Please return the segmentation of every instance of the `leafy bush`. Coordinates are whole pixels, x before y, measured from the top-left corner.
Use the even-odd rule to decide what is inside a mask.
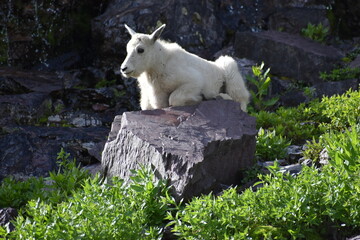
[[[324,144],[322,140],[322,137],[320,136],[319,140],[313,139],[311,141],[307,141],[305,147],[304,152],[303,150],[302,154],[306,159],[310,159],[315,162],[319,161],[320,160],[320,156],[321,150],[322,152],[325,147]]]
[[[332,131],[329,133],[324,134],[323,138],[324,144],[327,150],[330,157],[330,162],[334,169],[334,170],[349,174],[360,172],[360,123],[356,124],[358,125],[353,124],[350,130],[346,130],[343,132],[337,133]]]
[[[286,137],[287,139],[291,139],[294,144],[303,143],[306,139],[310,139],[314,137],[318,138],[323,131],[320,129],[318,127],[320,119],[316,119],[315,114],[310,108],[306,108],[305,104],[301,104],[301,105],[295,108],[287,108],[281,107],[274,112],[261,111],[257,113],[251,114],[257,118],[257,128],[263,128],[271,131],[275,131],[278,135]],[[305,114],[306,110],[309,113]]]
[[[269,67],[265,72],[263,71],[264,63],[260,63],[262,64],[259,66],[252,66],[252,70],[254,75],[254,77],[250,76],[247,76],[247,80],[252,84],[253,84],[256,89],[255,91],[254,91],[250,89],[250,91],[252,98],[252,102],[253,106],[250,106],[250,110],[250,111],[259,110],[264,110],[274,105],[275,105],[279,98],[278,97],[268,98],[267,97],[271,80],[272,79],[268,76],[270,69]],[[255,108],[253,110],[251,107]]]
[[[263,186],[255,192],[249,188],[239,195],[234,187],[225,191],[223,195],[216,197],[209,195],[195,198],[185,206],[179,206],[176,214],[168,215],[170,222],[180,239],[328,239],[333,231],[343,234],[342,237],[349,236],[355,233],[360,226],[360,187],[359,162],[350,161],[349,165],[353,171],[346,173],[338,169],[336,164],[326,166],[320,171],[313,167],[304,166],[302,172],[297,176],[279,173],[278,164],[269,169],[272,174],[260,176]],[[331,152],[331,158],[337,158]],[[335,144],[339,148],[340,141]]]
[[[307,140],[312,139],[318,140],[319,136],[331,129],[334,130],[344,130],[350,126],[350,123],[355,123],[360,121],[360,95],[359,91],[354,91],[350,89],[345,93],[341,95],[337,95],[330,97],[324,97],[320,100],[314,100],[307,104],[301,104],[297,107],[287,108],[281,107],[274,112],[261,111],[256,113],[251,114],[257,118],[257,128],[264,128],[272,131],[275,130],[277,134],[292,140],[293,144],[302,143]]]
[[[280,136],[282,135],[277,135],[275,130],[273,131],[265,130],[262,128],[260,128],[256,140],[256,153],[255,153],[258,160],[265,161],[272,161],[278,159],[280,159],[286,157],[287,152],[287,148],[291,143],[291,141],[289,141],[284,137]]]
[[[24,181],[18,181],[11,177],[4,179],[1,184],[0,193],[0,208],[9,207],[20,209],[29,201],[33,199],[38,199],[55,202],[59,202],[69,196],[73,191],[82,186],[84,180],[90,177],[90,174],[85,170],[76,165],[76,159],[70,160],[69,158],[70,154],[68,154],[62,149],[58,154],[57,161],[59,168],[57,172],[50,172],[50,176],[47,178],[38,178],[32,177]]]
[[[48,197],[53,202],[59,202],[63,200],[73,193],[72,192],[79,188],[81,188],[85,180],[89,178],[90,176],[89,172],[80,167],[76,162],[76,159],[70,160],[70,154],[65,152],[63,148],[58,154],[57,159],[57,163],[59,167],[57,172],[53,171],[49,173],[50,175],[49,179],[51,184],[47,187],[51,190]]]
[[[39,199],[31,200],[26,208],[26,214],[22,214],[16,219],[15,226],[16,230],[11,233],[7,233],[7,239],[161,239],[165,216],[168,208],[167,203],[173,201],[168,195],[168,189],[164,181],[154,182],[154,176],[149,171],[139,170],[128,185],[122,179],[112,178],[112,184],[101,184],[98,176],[93,179],[89,178],[84,181],[83,188],[77,190],[72,193],[72,197],[65,200],[58,204],[51,202],[46,202]]]
[[[354,91],[350,89],[345,93],[341,95],[335,95],[331,97],[323,97],[319,105],[320,114],[328,120],[320,124],[326,130],[332,129],[335,130],[344,130],[349,127],[352,123],[356,123],[360,122],[360,91]]]
[[[340,81],[349,79],[353,79],[360,78],[360,68],[356,67],[356,68],[345,67],[347,68],[343,68],[333,69],[330,73],[322,72],[320,74],[320,78],[324,80],[325,81]]]
[[[301,32],[303,36],[304,36],[318,42],[323,43],[328,34],[329,28],[323,26],[322,23],[317,24],[319,25],[314,25],[310,23],[308,23],[307,27],[303,29],[302,30]]]
[[[18,209],[25,205],[28,201],[32,199],[36,199],[43,196],[43,189],[45,186],[44,182],[42,178],[37,178],[33,177],[28,179],[25,181],[16,181],[14,178],[10,177],[5,179],[1,182],[0,189],[0,209],[8,207],[16,208]]]

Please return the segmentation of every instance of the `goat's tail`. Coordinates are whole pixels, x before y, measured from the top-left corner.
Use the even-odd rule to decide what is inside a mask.
[[[243,78],[238,68],[237,62],[231,57],[227,56],[220,56],[215,62],[218,66],[224,70],[225,88],[226,93],[235,101],[239,102],[242,110],[246,112],[247,106],[250,100],[250,94],[246,86]]]

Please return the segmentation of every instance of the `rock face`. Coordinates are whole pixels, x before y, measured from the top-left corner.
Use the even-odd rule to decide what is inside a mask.
[[[260,29],[264,27],[263,15],[261,5],[258,1],[214,1],[206,0],[202,1],[182,0],[176,0],[162,1],[150,0],[146,1],[140,0],[113,0],[109,5],[106,12],[92,21],[92,30],[93,38],[97,43],[99,56],[110,65],[120,65],[126,54],[125,49],[126,44],[130,38],[123,26],[124,22],[138,32],[148,33],[152,32],[158,24],[168,24],[162,34],[163,38],[179,44],[186,50],[206,58],[211,58],[213,54],[223,47],[225,42],[231,41],[234,35],[237,30],[243,30]]]
[[[335,0],[333,6],[334,10],[334,14],[335,16],[338,20],[337,24],[339,25],[338,28],[339,34],[343,37],[349,38],[354,37],[359,37],[360,35],[360,2],[358,1],[344,0]]]
[[[108,131],[106,127],[72,128],[54,127],[50,128],[46,127],[36,127],[30,126],[14,127],[9,127],[2,129],[9,131],[5,134],[0,136],[0,181],[5,177],[11,175],[15,176],[20,179],[30,176],[47,176],[48,172],[56,169],[56,158],[62,147],[74,157],[75,157],[85,165],[97,162],[100,158],[100,153],[104,145],[104,137]]]
[[[280,31],[295,34],[301,34],[301,30],[307,27],[308,23],[310,23],[317,26],[320,22],[324,27],[329,27],[329,22],[326,15],[327,12],[326,9],[312,8],[305,7],[301,8],[297,7],[292,8],[286,8],[280,9],[269,17],[269,21],[268,26],[270,30]]]
[[[243,57],[252,59],[261,62],[270,63],[272,72],[273,73],[278,75],[292,78],[304,83],[313,84],[321,81],[319,72],[328,71],[334,68],[335,64],[340,63],[342,57],[345,57],[340,51],[333,47],[320,44],[306,39],[300,36],[281,32],[271,31],[265,31],[256,33],[248,32],[238,32],[236,36],[237,40],[235,43],[235,51],[238,57]]]
[[[9,230],[12,231],[14,230],[14,225],[10,222],[13,220],[17,217],[18,213],[16,209],[12,208],[2,208],[4,209],[0,209],[0,226],[4,227],[6,228],[7,226]]]
[[[200,103],[199,105],[179,107],[175,107],[164,109],[134,112],[126,112],[121,116],[117,116],[113,122],[112,129],[102,155],[102,165],[107,176],[118,176],[127,180],[131,175],[130,169],[137,169],[141,166],[147,166],[152,165],[155,169],[155,173],[158,178],[169,179],[175,197],[187,199],[216,189],[222,184],[228,185],[238,184],[241,179],[240,170],[252,167],[255,149],[255,136],[257,132],[255,128],[255,119],[241,111],[238,103],[224,100],[214,100]]]
[[[88,70],[68,72],[62,71],[55,72],[33,71],[29,70],[25,71],[7,67],[0,67],[0,182],[5,176],[13,175],[21,180],[31,176],[47,176],[49,171],[56,169],[56,161],[57,153],[63,148],[85,166],[101,161],[101,152],[106,141],[106,136],[114,116],[128,110],[126,102],[130,97],[120,93],[127,86],[119,85],[111,87],[102,87],[94,88],[94,84],[87,87],[82,86],[80,73],[89,75]]]
[[[91,32],[90,23],[92,18],[102,13],[104,8],[105,0],[75,1],[59,1],[53,2],[45,0],[37,1],[23,1],[19,2],[5,1],[0,1],[0,24],[1,28],[0,35],[0,63],[7,63],[7,65],[15,66],[32,67],[36,65],[42,68],[57,69],[72,68],[82,64],[87,61],[84,57],[87,50],[91,45],[90,38]],[[55,57],[57,61],[47,61]]]

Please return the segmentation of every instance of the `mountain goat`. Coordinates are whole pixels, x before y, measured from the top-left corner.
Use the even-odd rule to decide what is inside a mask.
[[[245,111],[248,103],[250,95],[246,87],[235,60],[228,56],[221,56],[214,62],[203,59],[196,55],[186,51],[176,43],[170,43],[159,39],[160,36],[166,24],[164,24],[149,35],[136,32],[126,25],[125,26],[131,36],[131,40],[127,43],[127,55],[121,66],[121,72],[124,77],[132,77],[137,78],[140,89],[140,105],[142,110],[156,109],[171,106],[180,106],[196,104],[204,99],[212,99],[218,96],[239,102],[242,110]]]

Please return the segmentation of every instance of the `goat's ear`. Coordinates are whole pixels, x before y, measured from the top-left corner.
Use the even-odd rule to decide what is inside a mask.
[[[135,31],[125,24],[126,25],[124,25],[127,30],[131,36],[135,35],[137,33]]]
[[[162,32],[166,25],[167,24],[164,24],[161,26],[152,33],[150,37],[153,42],[154,42],[158,39],[159,39],[160,36]]]

